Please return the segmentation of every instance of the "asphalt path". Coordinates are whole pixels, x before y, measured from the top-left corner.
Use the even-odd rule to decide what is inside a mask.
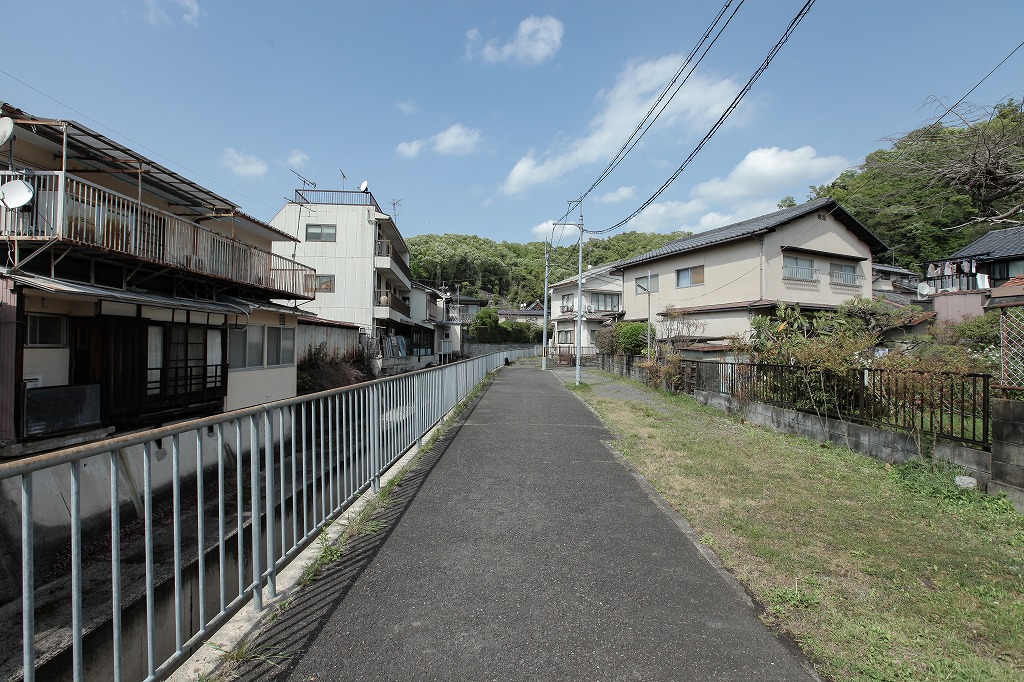
[[[387,511],[388,530],[354,543],[345,558],[297,596],[260,643],[267,660],[240,671],[244,679],[326,680],[817,680],[803,656],[764,627],[739,584],[698,544],[684,521],[615,453],[613,438],[597,417],[550,372],[519,365],[503,368],[456,428],[423,458],[417,475],[403,480],[397,506]]]

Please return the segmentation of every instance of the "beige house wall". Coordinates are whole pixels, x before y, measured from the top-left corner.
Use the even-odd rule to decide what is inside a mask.
[[[626,320],[646,320],[648,313],[648,295],[637,288],[636,279],[658,276],[658,291],[650,294],[651,317],[656,321],[659,339],[674,333],[658,314],[670,307],[679,308],[723,305],[761,300],[784,301],[820,306],[836,306],[856,296],[871,297],[871,255],[869,247],[837,220],[826,213],[805,216],[764,235],[746,238],[629,267],[624,271],[623,300]],[[749,313],[744,309],[736,311],[693,312],[690,317],[693,321],[705,323],[701,337],[714,338],[745,334],[749,329]],[[786,253],[812,260],[812,267],[820,272],[811,281],[783,278],[783,264]],[[859,278],[855,285],[832,283],[829,264],[833,262],[854,265]],[[703,265],[704,283],[681,287],[676,286],[677,270]],[[798,247],[802,252],[783,251],[783,247]]]

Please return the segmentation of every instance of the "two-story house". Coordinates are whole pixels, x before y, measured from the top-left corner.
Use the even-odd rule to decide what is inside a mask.
[[[619,262],[612,271],[624,277],[623,302],[626,320],[647,321],[651,310],[659,341],[700,344],[705,348],[726,350],[728,338],[748,334],[753,315],[771,315],[780,301],[807,311],[830,309],[855,296],[871,298],[872,256],[887,250],[884,244],[833,200],[824,198],[683,238],[651,252]]]
[[[12,132],[0,147],[7,169],[0,171],[4,203],[0,210],[0,231],[6,256],[0,272],[0,442],[26,453],[24,441],[73,433],[47,442],[51,448],[124,429],[145,427],[294,396],[296,308],[272,302],[312,299],[305,284],[316,276],[312,268],[272,252],[272,243],[293,241],[289,235],[241,212],[237,205],[143,155],[76,122],[38,118],[5,103],[3,128]]]
[[[616,270],[618,263],[611,263],[589,268],[584,271],[582,281],[582,301],[578,300],[577,276],[554,283],[549,290],[554,328],[551,343],[560,358],[575,355],[577,318],[580,313],[582,331],[580,342],[582,356],[596,354],[596,336],[601,327],[619,318],[623,312],[623,280],[621,271]]]
[[[364,191],[324,190],[309,187],[295,190],[294,199],[286,204],[270,222],[276,229],[295,237],[295,243],[274,245],[275,253],[307,263],[316,269],[316,275],[304,282],[304,293],[315,300],[302,305],[303,309],[325,319],[357,324],[364,335],[365,345],[377,374],[388,374],[411,369],[414,321],[411,316],[410,301],[412,285],[409,267],[409,250],[392,217],[382,212],[372,193],[364,188]]]
[[[944,259],[926,264],[924,281],[940,320],[954,322],[982,315],[990,295],[991,289],[1000,287],[1014,277],[1024,275],[1024,224],[991,231]]]

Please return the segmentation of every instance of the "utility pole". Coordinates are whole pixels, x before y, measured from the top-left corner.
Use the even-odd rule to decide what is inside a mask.
[[[575,383],[577,387],[581,384],[582,318],[582,256],[584,228],[582,209],[582,198],[568,202],[571,207],[575,202],[579,207],[578,223],[554,223],[553,226],[572,226],[578,228],[579,232],[578,273],[577,282],[576,313],[575,348],[576,352]]]
[[[543,298],[544,298],[543,318],[542,349],[542,370],[547,370],[548,338],[549,310],[549,293],[548,289],[549,283],[549,244],[545,241],[545,272]]]

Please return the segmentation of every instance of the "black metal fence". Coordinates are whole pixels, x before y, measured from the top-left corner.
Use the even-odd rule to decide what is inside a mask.
[[[987,374],[966,374],[878,369],[853,369],[841,373],[813,367],[689,360],[676,361],[676,366],[666,369],[666,359],[658,358],[659,382],[669,389],[689,393],[704,391],[727,395],[740,400],[774,405],[891,430],[903,431],[988,449],[991,442],[991,376]],[[635,376],[637,366],[646,367],[648,377],[653,376],[651,365],[635,360],[613,367],[614,361],[604,361],[602,367]]]

